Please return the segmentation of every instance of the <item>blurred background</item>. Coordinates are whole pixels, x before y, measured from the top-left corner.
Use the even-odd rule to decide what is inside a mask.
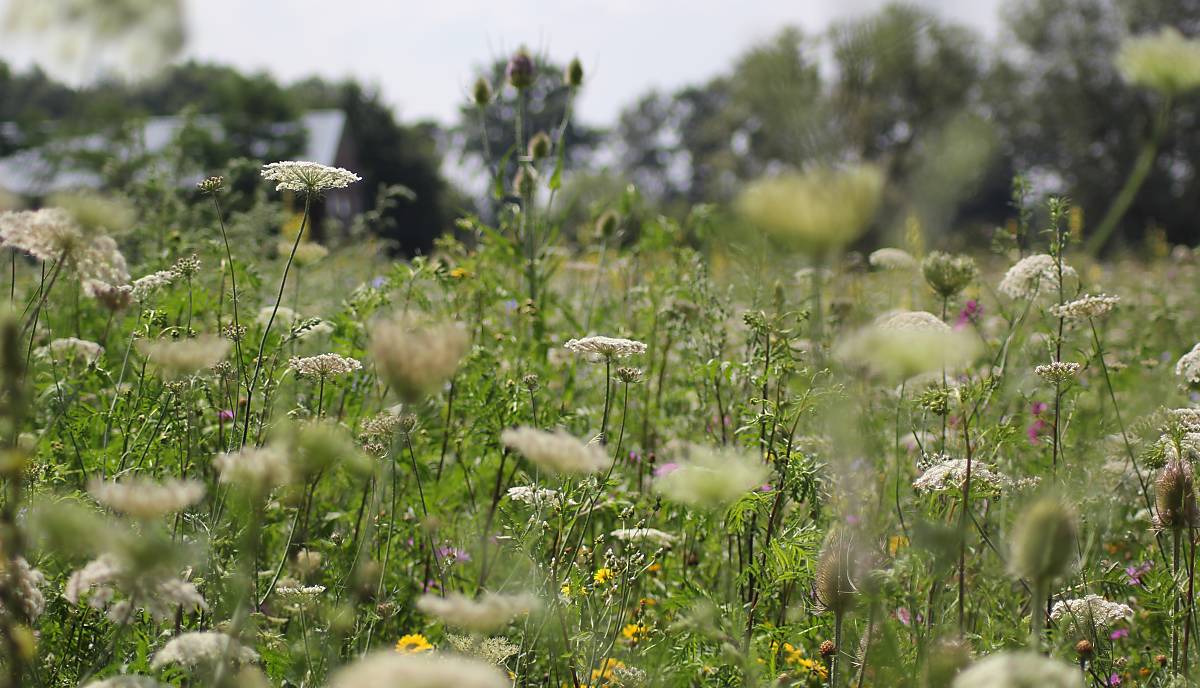
[[[492,218],[505,197],[490,181],[504,152],[513,146],[515,92],[504,84],[504,67],[514,50],[526,46],[539,65],[525,124],[527,132],[554,131],[565,122],[567,174],[558,207],[567,231],[588,225],[606,207],[620,207],[633,233],[640,218],[693,216],[699,207],[719,215],[746,181],[781,170],[856,161],[877,162],[887,174],[886,209],[862,247],[898,241],[913,224],[935,245],[963,248],[985,244],[1012,212],[1014,178],[1020,175],[1022,195],[1066,194],[1077,207],[1075,224],[1105,228],[1090,246],[1111,251],[1200,242],[1200,131],[1195,124],[1200,98],[1195,89],[1147,89],[1122,76],[1115,60],[1123,40],[1171,27],[1187,38],[1200,32],[1200,0],[977,0],[903,4],[866,0],[827,2],[632,0],[506,3],[446,0],[437,3],[291,0],[0,0],[0,186],[8,204],[33,205],[66,188],[129,189],[132,183],[188,187],[211,173],[250,186],[259,162],[299,157],[355,170],[366,182],[323,205],[319,239],[335,241],[359,224],[405,254],[423,253],[465,213]],[[570,102],[562,68],[578,56],[586,72],[580,99]],[[472,86],[481,75],[496,89],[496,101],[482,111],[471,102]],[[1114,198],[1131,197],[1113,220]]]

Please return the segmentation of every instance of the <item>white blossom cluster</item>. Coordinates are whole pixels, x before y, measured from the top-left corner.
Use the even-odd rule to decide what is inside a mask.
[[[937,493],[962,490],[967,476],[967,461],[943,455],[926,456],[922,463],[926,464],[923,473],[911,484],[918,492],[929,493]],[[1016,487],[1023,487],[1026,481],[1016,481],[999,472],[983,461],[973,460],[970,466],[971,472],[972,488],[997,493],[1002,493]]]
[[[470,598],[458,593],[450,593],[444,597],[426,594],[417,601],[417,609],[423,613],[437,618],[447,625],[452,627],[475,632],[485,632],[494,631],[507,625],[516,618],[529,614],[540,606],[537,598],[527,593],[509,595],[494,593],[485,593],[477,598]]]
[[[1058,268],[1054,257],[1046,254],[1035,254],[1022,259],[1012,266],[1006,273],[998,287],[1000,292],[1013,299],[1032,299],[1044,290],[1056,290],[1059,286]],[[1074,268],[1064,264],[1061,269],[1064,281],[1077,279],[1077,273]]]
[[[1119,296],[1101,295],[1085,295],[1077,299],[1058,305],[1052,306],[1050,310],[1053,315],[1070,320],[1082,320],[1097,319],[1108,314],[1116,307],[1120,300]]]
[[[535,507],[542,506],[558,506],[562,500],[560,493],[556,490],[530,485],[526,486],[517,486],[509,488],[506,493],[508,498],[514,501]],[[575,503],[572,499],[568,503]]]
[[[1200,343],[1198,343],[1187,353],[1182,356],[1177,363],[1175,369],[1175,374],[1184,379],[1185,382],[1192,384],[1200,383]]]
[[[356,174],[339,167],[332,167],[313,162],[301,161],[283,161],[268,164],[263,167],[261,173],[264,179],[277,182],[276,190],[312,194],[332,189],[344,188],[362,179]]]
[[[149,297],[161,289],[173,284],[176,274],[171,270],[161,270],[144,276],[133,281],[131,288],[132,295],[134,299],[140,302],[144,301]]]
[[[73,337],[54,339],[47,345],[36,349],[35,354],[42,357],[52,357],[56,360],[62,361],[74,358],[89,362],[95,362],[104,354],[104,348],[97,343]]]
[[[556,473],[584,474],[597,472],[608,466],[609,460],[605,453],[594,445],[586,444],[564,431],[560,430],[552,432],[544,431],[529,427],[520,427],[506,430],[501,435],[501,441],[504,446],[519,453],[541,468]]]
[[[491,664],[471,659],[421,654],[399,654],[389,651],[378,651],[337,671],[328,684],[328,688],[359,688],[381,686],[403,686],[407,688],[439,688],[451,686],[458,688],[509,688],[512,684],[504,672]]]
[[[631,355],[644,353],[647,349],[645,344],[635,340],[602,336],[591,336],[580,339],[571,339],[563,345],[565,349],[574,353],[589,355],[602,359],[624,358]]]
[[[111,509],[139,519],[150,520],[181,511],[199,502],[205,494],[205,487],[203,483],[193,480],[170,479],[160,482],[136,478],[119,481],[105,481],[95,478],[88,486],[88,491],[99,503]]]
[[[1094,594],[1089,594],[1082,598],[1058,601],[1053,605],[1050,616],[1055,623],[1064,622],[1071,628],[1081,632],[1092,632],[1106,630],[1119,623],[1133,618],[1133,610],[1127,605],[1111,601]]]
[[[876,325],[884,330],[907,332],[945,332],[951,329],[948,325],[935,315],[925,311],[897,311],[882,315],[876,321]]]
[[[172,618],[180,607],[186,611],[207,609],[207,603],[193,584],[173,576],[164,576],[155,571],[137,570],[115,554],[105,553],[72,574],[68,580],[63,595],[70,603],[77,604],[86,596],[89,606],[98,610],[107,608],[108,618],[114,622],[123,624],[131,622],[136,609],[143,609],[160,622]],[[113,603],[118,591],[124,594],[126,599]]]
[[[113,284],[128,283],[129,277],[126,261],[112,238],[102,234],[87,236],[68,211],[58,208],[44,208],[32,211],[11,211],[0,214],[0,245],[26,253],[44,262],[61,261],[74,270],[81,281],[98,280]]]
[[[323,380],[361,370],[362,364],[358,360],[333,353],[327,353],[306,357],[292,357],[289,361],[289,368],[299,376]]]
[[[225,633],[208,631],[209,632],[188,632],[180,634],[171,640],[155,654],[151,663],[152,668],[157,669],[173,664],[189,667],[211,664],[225,660],[235,663],[247,663],[257,661],[259,655]]]
[[[618,529],[611,532],[610,536],[618,540],[625,542],[639,543],[643,542],[652,544],[661,547],[666,547],[671,545],[675,541],[675,536],[658,529],[641,527],[643,528],[622,529]]]
[[[39,570],[35,569],[22,557],[16,557],[15,562],[15,572],[8,572],[0,561],[0,576],[15,581],[13,591],[20,605],[21,610],[26,618],[32,621],[41,615],[45,606],[45,598],[40,588],[45,584],[46,578]],[[0,611],[4,611],[4,604],[0,600]]]
[[[219,471],[219,482],[243,486],[258,492],[266,492],[291,481],[293,472],[285,453],[276,446],[268,445],[263,447],[247,447],[235,453],[222,453],[213,459],[213,466]]]
[[[1055,361],[1048,364],[1039,365],[1035,367],[1034,371],[1038,376],[1051,383],[1058,385],[1069,381],[1075,377],[1081,368],[1079,363],[1059,361]]]
[[[888,247],[876,250],[869,255],[868,262],[872,267],[883,270],[904,270],[915,269],[917,265],[916,259],[909,253],[901,249]]]

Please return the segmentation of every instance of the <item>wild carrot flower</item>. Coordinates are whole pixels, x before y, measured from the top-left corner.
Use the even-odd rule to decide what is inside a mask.
[[[998,287],[1000,292],[1013,299],[1033,299],[1040,293],[1058,289],[1058,270],[1055,257],[1045,254],[1036,254],[1021,259],[1008,270]],[[1063,280],[1077,280],[1078,276],[1074,268],[1064,263],[1062,270]]]
[[[1050,363],[1036,366],[1034,371],[1038,376],[1051,383],[1057,385],[1061,385],[1074,379],[1082,367],[1079,363],[1059,361],[1055,361]]]
[[[609,459],[599,447],[584,443],[562,430],[548,432],[529,427],[504,430],[501,435],[501,444],[517,452],[542,469],[557,473],[587,474],[600,471],[608,465]]]
[[[963,255],[953,255],[938,251],[934,251],[922,262],[922,271],[927,283],[934,292],[944,299],[950,299],[963,290],[975,278],[977,271],[975,261],[971,257]]]
[[[258,661],[258,653],[242,645],[235,639],[224,633],[210,632],[186,632],[172,639],[153,656],[151,668],[157,669],[173,664],[189,667],[208,665],[224,660],[228,660],[235,663],[246,663]]]
[[[131,290],[132,298],[140,302],[145,300],[159,290],[171,285],[174,281],[175,277],[175,273],[170,270],[161,270],[134,280],[131,286]]]
[[[265,493],[276,487],[286,484],[292,480],[293,470],[284,451],[272,444],[262,447],[247,447],[235,453],[222,453],[213,459],[213,466],[218,470],[220,482],[244,487],[257,492]]]
[[[94,342],[73,337],[52,340],[47,346],[40,347],[34,352],[40,357],[52,357],[57,361],[67,361],[76,359],[89,363],[95,362],[104,354],[104,347]]]
[[[19,605],[19,610],[27,621],[35,620],[44,612],[45,600],[41,588],[46,584],[46,577],[38,570],[29,565],[28,561],[22,557],[15,557],[15,571],[8,571],[5,561],[0,560],[0,580],[13,581],[13,593]],[[0,611],[5,611],[4,603],[0,600]]]
[[[66,266],[73,270],[81,281],[98,280],[111,284],[123,284],[129,280],[127,265],[114,240],[106,235],[87,236],[69,212],[60,208],[46,208],[33,211],[13,211],[0,213],[0,244],[28,254],[44,262],[62,260]]]
[[[173,340],[168,339],[152,340],[138,340],[138,349],[152,363],[168,375],[177,377],[190,375],[211,367],[226,357],[232,345],[228,340],[211,335],[202,335],[194,338]]]
[[[476,632],[488,632],[497,630],[507,625],[515,619],[528,614],[539,607],[538,600],[529,594],[508,595],[492,593],[486,593],[474,599],[456,593],[452,593],[444,597],[424,595],[417,602],[417,609],[424,613],[436,617],[448,626]]]
[[[1133,610],[1127,605],[1109,601],[1097,595],[1090,594],[1082,598],[1057,601],[1053,607],[1049,618],[1056,622],[1064,622],[1070,628],[1089,633],[1106,630],[1119,622],[1133,619]]]
[[[297,161],[284,161],[266,164],[262,169],[262,177],[267,180],[277,182],[276,191],[291,191],[308,195],[317,195],[328,190],[348,187],[351,184],[362,180],[360,176],[342,168],[325,166],[315,162]]]
[[[113,553],[105,553],[72,574],[66,585],[62,596],[75,605],[85,598],[94,609],[108,609],[108,618],[117,623],[131,623],[135,609],[144,609],[160,622],[173,617],[180,606],[186,611],[207,609],[207,605],[194,584],[158,570],[146,570]],[[118,591],[126,595],[124,600],[111,604]]]
[[[738,210],[745,219],[785,243],[792,244],[801,249],[818,253],[842,247],[856,239],[872,221],[880,205],[885,180],[882,172],[876,167],[863,165],[839,169],[816,169],[760,179],[748,185],[737,200]]]
[[[610,536],[623,542],[638,543],[646,543],[660,547],[669,547],[675,540],[675,536],[657,529],[641,527],[643,528],[618,529],[611,532]]]
[[[1120,297],[1102,294],[1098,295],[1085,295],[1079,298],[1060,305],[1051,306],[1050,311],[1054,316],[1077,321],[1100,318],[1111,312],[1120,301]]]
[[[974,664],[954,678],[952,688],[1022,688],[1026,686],[1036,686],[1040,688],[1083,688],[1083,682],[1079,669],[1063,662],[1032,652],[1001,652],[990,655]]]
[[[881,248],[871,253],[868,258],[869,265],[880,270],[910,270],[916,268],[917,262],[913,256],[904,250],[896,248]]]
[[[292,357],[289,361],[289,369],[295,372],[298,376],[323,380],[339,375],[349,374],[362,368],[362,364],[357,360],[332,353],[326,353],[307,357]]]
[[[763,484],[770,474],[769,467],[756,456],[728,449],[720,449],[694,445],[689,448],[687,458],[681,458],[674,470],[662,474],[654,480],[654,489],[669,499],[697,508],[717,508],[726,506]]]
[[[574,353],[590,355],[599,360],[609,360],[627,357],[631,355],[645,353],[647,348],[645,344],[635,340],[602,336],[590,336],[580,339],[571,339],[563,345],[565,349]]]
[[[377,652],[335,671],[328,684],[328,688],[358,688],[382,686],[403,686],[407,688],[510,688],[513,682],[494,665],[476,660],[458,657],[445,657],[431,653],[420,655]]]
[[[1121,44],[1115,61],[1119,70],[1127,81],[1152,89],[1166,96],[1173,96],[1200,87],[1200,42],[1192,38],[1185,38],[1177,29],[1168,26],[1153,34],[1142,35],[1127,39]]]
[[[143,478],[130,478],[120,481],[104,481],[96,478],[88,484],[88,491],[98,502],[116,511],[144,520],[153,520],[182,510],[199,502],[205,494],[204,484],[193,480],[168,479],[161,482]]]
[[[370,328],[369,352],[381,377],[394,388],[405,402],[416,402],[431,394],[453,376],[469,347],[469,338],[464,328],[456,323],[423,326],[400,320],[379,322]]]
[[[1200,343],[1198,343],[1187,353],[1182,356],[1177,363],[1175,369],[1176,376],[1183,378],[1186,383],[1193,384],[1200,384]]]

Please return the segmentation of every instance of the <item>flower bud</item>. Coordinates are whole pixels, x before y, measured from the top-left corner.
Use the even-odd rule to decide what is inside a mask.
[[[513,192],[517,195],[523,198],[528,198],[533,196],[536,191],[538,180],[537,170],[530,165],[526,164],[519,167],[513,181]]]
[[[472,100],[477,107],[485,107],[492,101],[493,95],[493,91],[487,79],[483,77],[479,77],[473,86],[472,91]]]
[[[511,85],[519,90],[523,90],[530,87],[535,82],[536,72],[534,62],[525,48],[520,48],[510,59],[506,68],[506,78]]]
[[[1078,535],[1077,520],[1073,510],[1053,497],[1044,497],[1028,507],[1016,524],[1012,535],[1011,560],[1014,574],[1029,579],[1040,585],[1046,585],[1070,572],[1076,562],[1076,543]]]
[[[621,220],[620,214],[616,211],[610,209],[601,214],[596,221],[595,230],[598,236],[606,238],[614,235],[620,224]]]
[[[553,145],[549,135],[544,132],[537,132],[530,140],[528,146],[528,157],[535,161],[545,159],[550,155]]]
[[[576,57],[569,63],[564,72],[564,82],[571,88],[577,88],[581,86],[583,82],[583,68],[580,60]]]

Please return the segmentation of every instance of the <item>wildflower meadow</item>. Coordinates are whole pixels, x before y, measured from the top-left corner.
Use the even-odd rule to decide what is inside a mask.
[[[894,165],[866,156],[768,170],[736,185],[727,202],[695,202],[683,212],[646,212],[634,181],[586,209],[572,198],[572,102],[589,87],[590,72],[569,54],[560,72],[561,119],[542,129],[529,107],[547,63],[520,48],[466,90],[464,112],[484,131],[486,191],[423,251],[401,252],[380,239],[384,204],[413,202],[400,190],[336,223],[340,201],[373,181],[370,171],[246,151],[180,186],[157,167],[37,198],[0,197],[0,687],[464,688],[712,686],[982,688],[1194,685],[1200,676],[1195,584],[1200,523],[1195,481],[1200,437],[1200,256],[1157,235],[1146,250],[1101,250],[1149,174],[1134,164],[1105,216],[1085,218],[1068,193],[1040,193],[1026,169],[1005,180],[1004,216],[981,242],[957,242],[898,209]],[[1122,78],[1168,112],[1200,85],[1200,44],[1168,28],[1127,38],[1114,63]],[[512,117],[502,134],[487,135],[499,108]]]

